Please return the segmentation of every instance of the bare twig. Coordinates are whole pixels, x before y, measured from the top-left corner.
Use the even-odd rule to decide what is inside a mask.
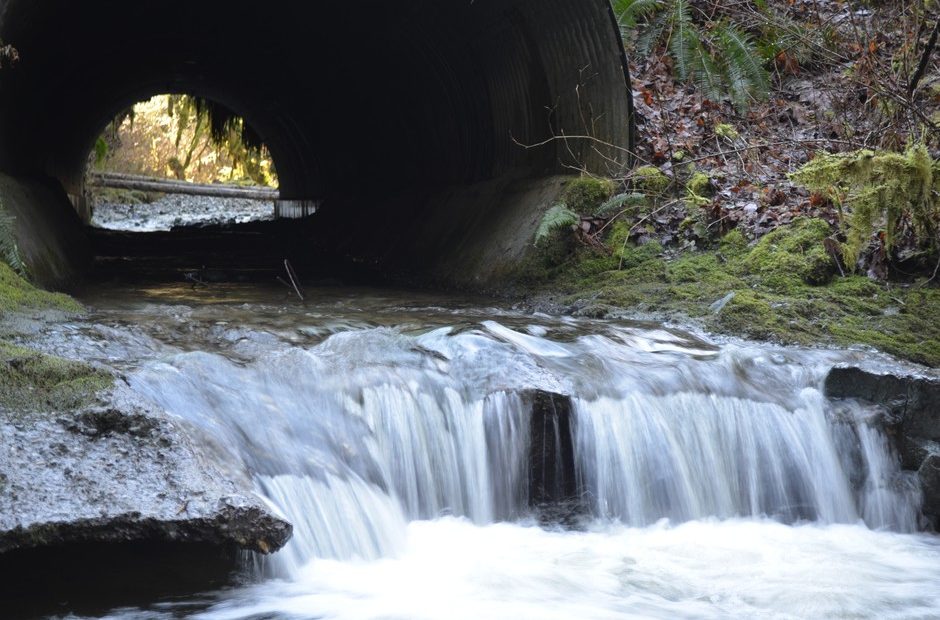
[[[924,75],[929,65],[930,58],[936,46],[940,32],[940,20],[939,18],[933,30],[928,43],[922,54],[919,64],[914,74],[909,81],[908,92],[909,98],[913,95],[920,81]]]
[[[935,280],[940,272],[940,257],[938,257],[938,261],[933,272],[931,276],[923,285],[924,286]]]
[[[302,294],[301,290],[298,285],[298,280],[295,272],[289,260],[285,259],[284,262],[285,269],[291,284],[298,297],[301,301],[305,301],[304,295]]]

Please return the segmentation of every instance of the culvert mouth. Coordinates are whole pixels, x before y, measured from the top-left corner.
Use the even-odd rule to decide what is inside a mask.
[[[14,182],[38,182],[54,194],[78,195],[83,189],[85,163],[100,129],[121,109],[160,92],[187,92],[219,102],[248,121],[268,145],[277,164],[283,200],[315,200],[322,205],[309,245],[337,255],[358,256],[384,268],[424,270],[444,279],[481,281],[500,273],[527,248],[539,213],[566,176],[579,169],[614,175],[628,164],[632,107],[621,43],[607,0],[516,0],[496,2],[322,3],[222,1],[189,2],[144,0],[116,7],[105,0],[0,0],[0,39],[19,49],[20,62],[0,73],[0,170]],[[32,217],[46,217],[34,201],[16,210]]]

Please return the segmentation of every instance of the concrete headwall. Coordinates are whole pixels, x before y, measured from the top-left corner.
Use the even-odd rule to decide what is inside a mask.
[[[15,234],[19,255],[26,267],[31,279],[44,287],[67,292],[77,286],[91,262],[91,255],[81,222],[58,182],[52,179],[43,180],[16,178],[0,173],[0,208],[15,219]]]

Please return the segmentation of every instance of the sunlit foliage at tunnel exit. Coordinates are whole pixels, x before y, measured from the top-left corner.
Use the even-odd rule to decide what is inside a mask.
[[[253,133],[243,119],[201,99],[187,95],[169,95],[163,94],[139,103],[121,112],[106,128],[96,142],[90,163],[93,170],[169,178],[200,183],[235,183],[276,187],[279,182],[270,152]]]

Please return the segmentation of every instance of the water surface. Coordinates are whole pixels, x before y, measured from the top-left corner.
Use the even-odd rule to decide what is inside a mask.
[[[44,341],[60,353],[98,360],[123,371],[134,389],[193,426],[223,457],[252,476],[259,494],[295,525],[295,537],[283,551],[258,565],[244,586],[136,609],[114,610],[108,617],[289,618],[928,618],[940,616],[940,541],[919,531],[919,496],[871,411],[853,403],[830,403],[820,389],[830,367],[871,355],[860,352],[794,349],[727,341],[655,324],[556,318],[494,307],[492,302],[428,294],[344,289],[316,290],[305,305],[289,298],[285,289],[250,287],[157,287],[89,295],[94,312],[88,320],[55,328]],[[575,455],[582,511],[564,526],[547,522],[528,502],[529,416],[521,394],[530,388],[571,396]]]

